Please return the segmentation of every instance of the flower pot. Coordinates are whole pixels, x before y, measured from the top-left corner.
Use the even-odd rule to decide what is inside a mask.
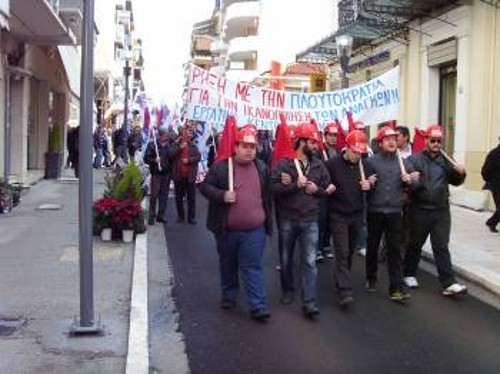
[[[101,232],[101,240],[104,241],[111,241],[112,237],[112,229],[110,228],[103,228]]]
[[[122,230],[122,238],[123,242],[128,243],[132,242],[133,241],[134,231],[132,230],[124,230],[126,229]]]

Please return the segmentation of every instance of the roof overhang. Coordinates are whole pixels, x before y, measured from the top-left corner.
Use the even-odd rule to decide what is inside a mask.
[[[331,34],[312,46],[296,55],[296,62],[330,62],[337,59],[337,48],[335,40],[337,35],[348,34],[353,37],[353,50],[365,45],[371,44],[378,39],[390,38],[402,43],[406,44],[405,36],[410,28],[409,24],[413,20],[419,18],[434,18],[439,20],[440,13],[450,8],[468,4],[469,0],[349,0],[340,0],[339,5],[339,27],[337,31]],[[445,19],[441,21],[449,23]]]
[[[22,1],[11,1],[11,8],[10,31],[13,36],[29,44],[56,45],[74,45],[76,41],[75,37],[69,28],[64,24],[54,8],[49,3],[47,0],[24,0]]]

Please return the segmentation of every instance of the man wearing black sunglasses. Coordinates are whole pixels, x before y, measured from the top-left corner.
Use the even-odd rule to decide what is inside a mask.
[[[414,170],[420,172],[419,182],[411,184],[410,224],[410,242],[406,253],[404,270],[405,276],[404,281],[408,287],[417,288],[418,284],[416,277],[418,266],[421,256],[422,247],[429,235],[440,282],[443,287],[442,296],[451,296],[466,293],[467,289],[464,285],[457,283],[452,267],[449,244],[451,225],[451,217],[449,201],[449,184],[457,186],[464,182],[466,175],[465,167],[458,163],[451,163],[443,156],[441,142],[443,138],[443,133],[439,125],[430,125],[426,132],[426,148],[421,152],[411,156],[407,159]]]

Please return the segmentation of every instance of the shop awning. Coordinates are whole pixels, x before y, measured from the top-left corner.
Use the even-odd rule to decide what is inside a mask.
[[[439,11],[460,5],[460,0],[359,0],[341,0],[339,4],[339,29],[295,56],[297,62],[325,62],[335,60],[337,56],[335,39],[337,35],[348,34],[353,37],[353,49],[370,43],[375,40],[386,37],[394,39],[406,44],[405,36],[410,28],[409,23],[415,19],[425,17],[439,19]],[[442,19],[443,22],[450,23],[443,19]]]

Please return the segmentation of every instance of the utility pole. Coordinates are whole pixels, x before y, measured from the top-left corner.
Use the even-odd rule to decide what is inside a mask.
[[[93,147],[92,135],[93,129],[93,61],[94,23],[94,0],[83,0],[84,9],[83,13],[84,23],[82,39],[82,55],[80,101],[79,160],[80,169],[79,178],[79,254],[80,276],[80,320],[75,319],[69,330],[71,336],[94,334],[103,334],[103,329],[101,323],[95,320],[93,298],[93,250],[92,217],[93,177],[92,159]]]

